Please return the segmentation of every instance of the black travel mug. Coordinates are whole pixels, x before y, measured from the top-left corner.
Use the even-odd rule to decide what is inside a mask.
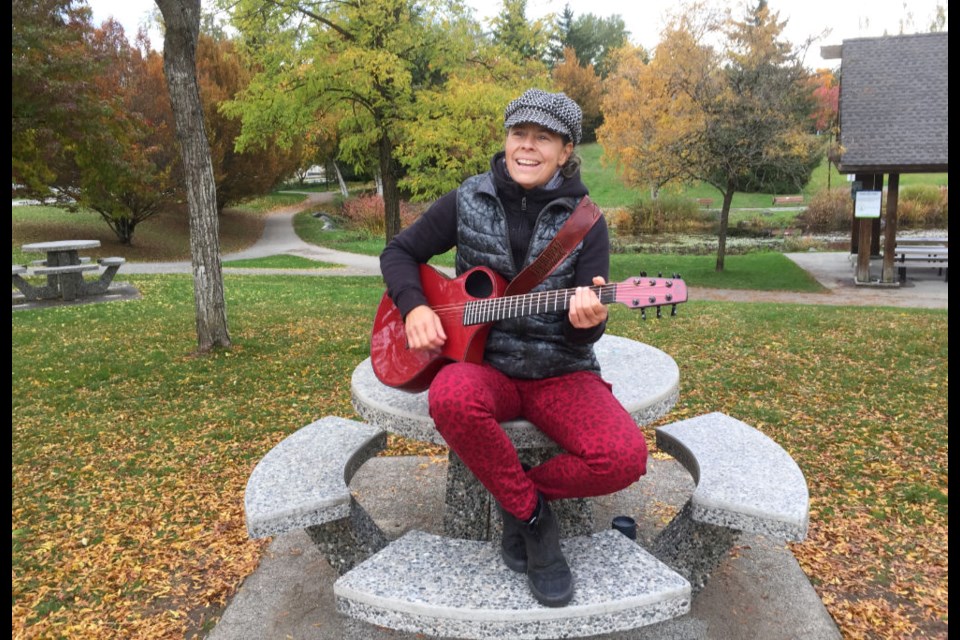
[[[637,525],[635,520],[628,516],[621,515],[613,518],[612,523],[612,528],[618,531],[627,537],[632,540],[636,540],[637,530]]]

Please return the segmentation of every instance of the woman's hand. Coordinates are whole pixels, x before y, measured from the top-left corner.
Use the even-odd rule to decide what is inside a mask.
[[[571,323],[575,328],[582,329],[592,328],[607,320],[608,312],[606,305],[602,304],[593,289],[585,286],[576,287],[574,295],[570,299],[568,316]],[[604,277],[596,276],[592,281],[594,286],[601,286],[605,284]]]
[[[428,305],[421,305],[416,307],[408,313],[405,319],[405,330],[408,348],[417,350],[432,351],[439,351],[447,339],[439,317]]]

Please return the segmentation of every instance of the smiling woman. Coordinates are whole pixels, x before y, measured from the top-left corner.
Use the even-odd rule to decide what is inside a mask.
[[[609,238],[605,219],[587,197],[574,147],[582,137],[582,110],[569,96],[533,88],[509,103],[504,110],[505,148],[493,156],[488,172],[470,177],[429,207],[417,222],[394,236],[380,257],[388,294],[383,303],[409,350],[428,358],[450,344],[455,351],[463,335],[449,304],[433,299],[428,261],[456,246],[456,274],[465,278],[491,271],[510,283],[510,294],[570,290],[568,307],[489,323],[475,339],[483,354],[447,364],[429,381],[430,414],[441,437],[496,499],[503,523],[501,558],[506,567],[525,574],[534,599],[549,607],[565,607],[574,595],[572,573],[560,546],[559,524],[549,505],[553,500],[607,495],[630,485],[646,472],[646,440],[603,378],[594,345],[604,333],[608,313],[595,291],[609,278]],[[553,456],[532,468],[522,466],[515,446],[501,426],[502,420],[525,417],[571,453]],[[567,236],[580,211],[594,212],[590,224],[581,225],[569,250],[558,239]],[[556,256],[545,269],[539,257]]]

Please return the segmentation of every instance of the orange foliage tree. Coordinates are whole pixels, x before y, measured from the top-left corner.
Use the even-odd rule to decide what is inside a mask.
[[[596,73],[592,64],[581,66],[578,62],[576,53],[572,47],[565,47],[563,59],[552,71],[552,77],[555,87],[576,101],[583,111],[583,141],[595,141],[595,131],[602,120],[600,105],[602,93],[601,79]]]

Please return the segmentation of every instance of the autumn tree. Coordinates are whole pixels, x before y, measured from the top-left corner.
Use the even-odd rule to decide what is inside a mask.
[[[271,133],[287,144],[323,123],[335,123],[339,158],[359,170],[375,166],[382,180],[387,241],[400,230],[400,182],[407,173],[404,163],[445,179],[471,165],[462,155],[487,148],[491,119],[501,119],[506,100],[493,107],[493,98],[514,87],[514,72],[501,69],[525,68],[524,64],[487,52],[479,39],[479,26],[468,20],[460,2],[424,0],[373,0],[369,1],[266,3],[256,0],[242,0],[233,6],[232,21],[258,70],[247,89],[225,106],[227,113],[243,117],[243,129],[238,143],[242,148]],[[422,195],[434,188],[414,179],[407,187]],[[411,137],[432,141],[441,151],[434,154]],[[457,140],[469,143],[470,150],[458,148]],[[465,107],[470,119],[461,118]],[[505,77],[504,87],[496,86]]]
[[[626,184],[649,188],[653,198],[657,198],[662,187],[670,183],[691,180],[689,151],[694,138],[705,123],[704,113],[697,105],[694,97],[679,88],[705,83],[716,70],[718,62],[711,48],[700,46],[692,33],[677,30],[662,40],[653,59],[648,62],[646,50],[631,45],[618,50],[614,55],[615,70],[604,83],[605,91],[601,104],[604,122],[597,132],[598,141],[604,149],[603,162],[614,164]]]
[[[196,70],[196,59],[201,13],[200,0],[155,0],[164,20],[164,68],[184,170],[188,203],[198,351],[204,353],[216,347],[230,347],[219,245],[218,219],[216,205],[216,188],[209,145],[206,135]]]
[[[95,117],[99,110],[99,100],[87,80],[99,72],[98,63],[90,54],[87,41],[91,31],[89,7],[79,0],[11,0],[12,31],[11,100],[12,123],[11,136],[12,177],[16,192],[23,196],[41,199],[63,197],[57,185],[76,181],[75,142],[95,126]]]
[[[472,63],[452,68],[445,83],[417,92],[416,107],[410,120],[401,125],[403,142],[397,147],[397,159],[407,170],[401,184],[414,200],[433,199],[454,188],[466,177],[488,170],[491,156],[503,147],[505,131],[503,127],[504,108],[513,99],[532,86],[553,90],[543,79],[546,75],[546,67],[540,62],[531,59],[516,61],[498,55],[496,49],[482,48],[475,51]]]
[[[242,122],[240,118],[226,115],[220,106],[248,86],[253,72],[231,40],[200,34],[197,51],[197,72],[204,112],[205,126],[209,140],[216,187],[218,213],[229,205],[269,192],[300,165],[304,151],[304,142],[299,140],[285,150],[276,143],[276,136],[263,136],[257,144],[249,145],[241,152],[235,146],[241,132]]]
[[[604,100],[604,124],[597,136],[604,148],[623,165],[637,163],[630,168],[636,184],[703,181],[715,187],[722,196],[716,270],[723,271],[730,204],[735,192],[797,192],[807,183],[819,159],[819,147],[806,122],[811,109],[806,71],[789,45],[779,39],[785,24],[761,1],[740,21],[714,22],[711,13],[689,7],[673,18],[664,33],[647,70],[637,78],[642,81],[633,91],[627,82],[619,82],[617,93]],[[725,36],[726,50],[717,53],[707,43],[709,37]],[[635,119],[623,112],[633,109],[643,115]],[[641,128],[625,129],[628,124]]]
[[[602,120],[600,105],[602,93],[601,79],[596,73],[592,64],[582,66],[577,59],[576,53],[572,47],[566,47],[562,62],[553,68],[551,75],[555,87],[576,101],[581,108],[583,115],[583,141],[591,142],[595,140],[596,130]]]
[[[833,162],[833,145],[839,130],[839,81],[829,69],[818,69],[810,78],[809,84],[815,106],[810,116],[814,128],[818,135],[825,135],[827,142],[825,146],[828,165],[827,178],[827,189],[830,189],[831,173],[830,169]]]
[[[90,44],[96,58],[106,61],[101,73],[90,80],[101,100],[102,107],[96,121],[97,127],[76,141],[75,154],[78,170],[78,179],[62,187],[79,205],[97,212],[123,244],[132,244],[136,227],[163,210],[177,196],[180,165],[177,156],[170,106],[165,94],[159,54],[151,50],[147,41],[141,39],[139,48],[130,46],[121,26],[112,19],[94,31]]]

